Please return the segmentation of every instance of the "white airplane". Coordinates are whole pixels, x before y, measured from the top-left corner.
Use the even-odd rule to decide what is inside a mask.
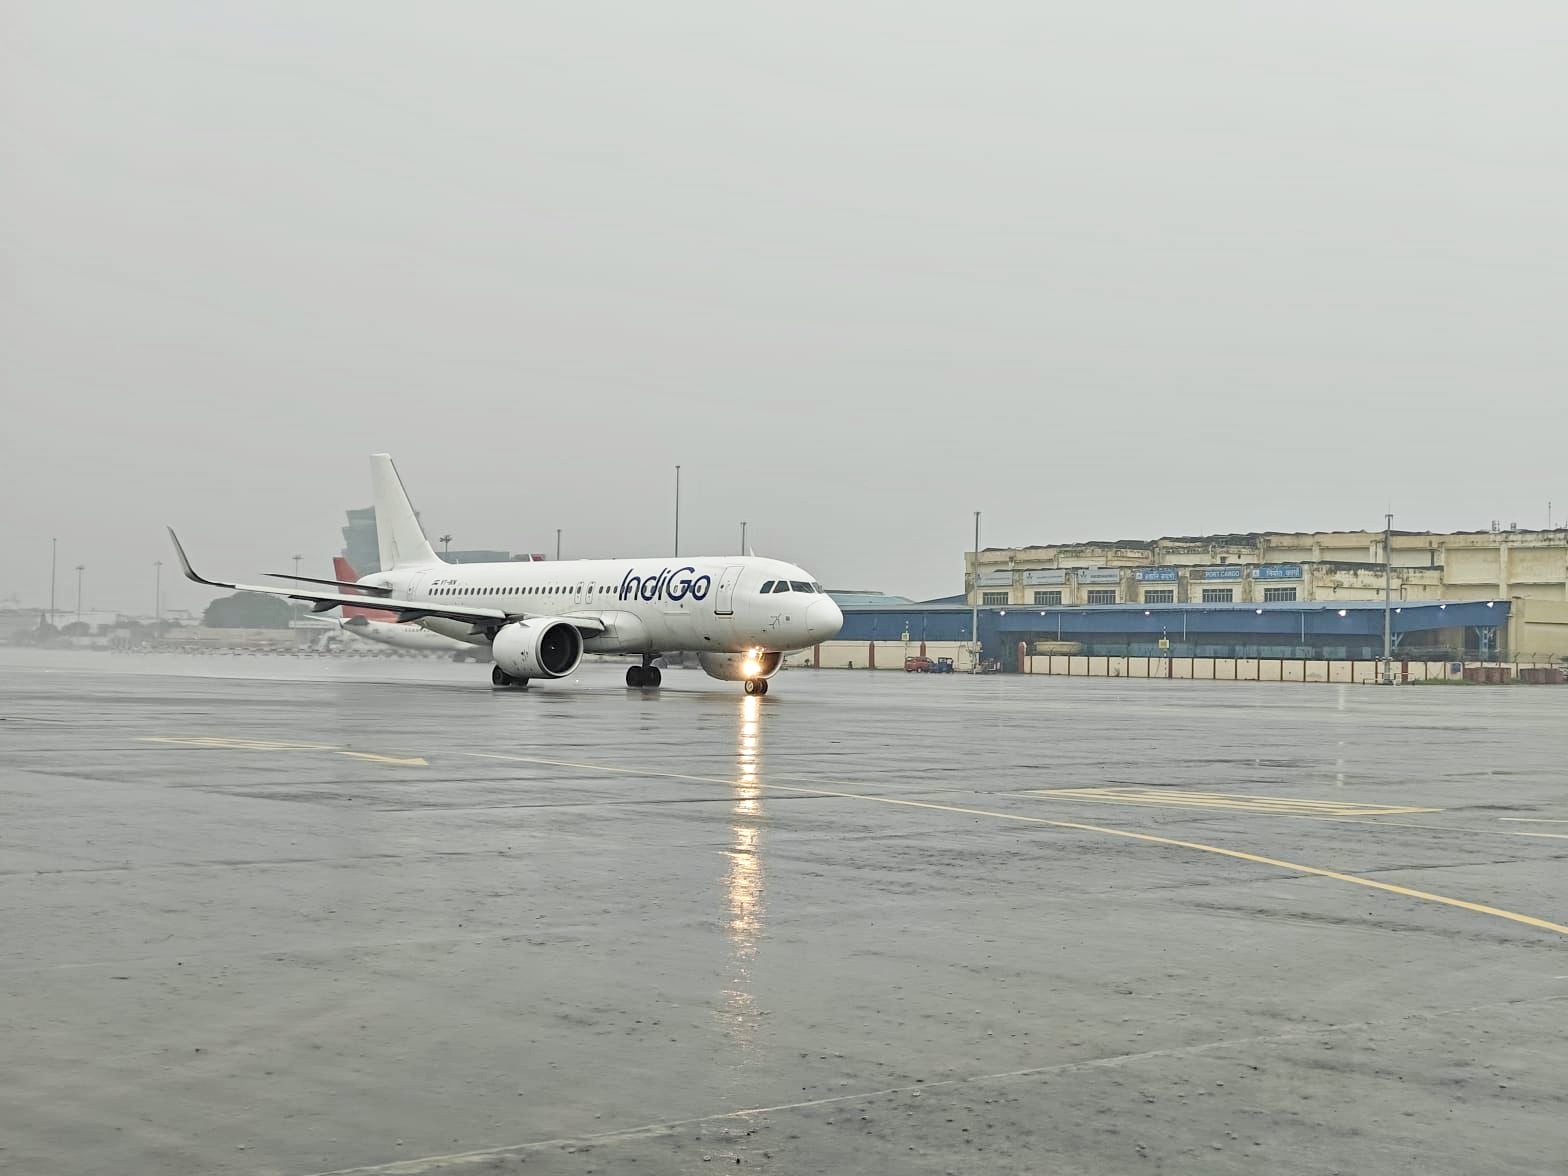
[[[640,664],[627,668],[626,683],[631,688],[658,687],[662,675],[653,662],[660,654],[691,651],[711,678],[743,682],[746,694],[765,694],[787,651],[806,648],[834,637],[842,626],[842,611],[805,570],[786,562],[750,556],[450,564],[439,559],[423,532],[389,454],[375,454],[370,461],[382,570],[353,583],[269,573],[269,577],[333,589],[261,586],[211,580],[196,574],[172,528],[171,538],[187,579],[213,587],[265,593],[313,603],[315,611],[365,606],[367,595],[401,622],[416,621],[431,631],[491,650],[495,687],[525,687],[531,679],[560,679],[576,671],[585,652],[640,655]]]

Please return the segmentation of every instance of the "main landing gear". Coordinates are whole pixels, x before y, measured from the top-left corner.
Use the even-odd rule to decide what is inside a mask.
[[[660,669],[652,664],[655,655],[643,655],[642,665],[629,667],[626,674],[626,683],[629,688],[657,688],[661,685],[662,677]]]
[[[494,665],[491,676],[493,686],[499,689],[509,688],[526,689],[528,685],[528,678],[515,678],[503,671],[500,666]]]
[[[765,695],[768,691],[768,680],[763,678],[749,679],[744,681],[744,692],[748,695]]]

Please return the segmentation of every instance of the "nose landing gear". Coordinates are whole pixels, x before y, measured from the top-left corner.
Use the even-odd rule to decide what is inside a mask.
[[[748,679],[744,681],[744,692],[748,695],[765,695],[768,691],[768,679],[758,678],[756,679]]]

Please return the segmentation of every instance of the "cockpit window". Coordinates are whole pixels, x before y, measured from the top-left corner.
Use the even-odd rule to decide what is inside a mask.
[[[813,582],[812,587],[813,591],[819,594],[826,594],[825,588],[819,583]]]
[[[789,591],[789,582],[781,580],[774,583],[773,593],[781,593]]]
[[[790,587],[793,591],[810,594],[813,590],[811,584],[807,582],[790,582]]]
[[[769,594],[773,589],[775,581],[766,581],[761,587],[758,594]]]

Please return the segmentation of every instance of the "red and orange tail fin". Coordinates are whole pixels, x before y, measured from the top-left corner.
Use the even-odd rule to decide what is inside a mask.
[[[384,610],[343,605],[340,611],[345,620],[359,618],[374,620],[394,620],[395,615]],[[344,557],[334,557],[333,563],[335,579],[345,582],[357,582],[359,576]],[[345,588],[344,593],[350,595],[358,595],[357,590]]]

